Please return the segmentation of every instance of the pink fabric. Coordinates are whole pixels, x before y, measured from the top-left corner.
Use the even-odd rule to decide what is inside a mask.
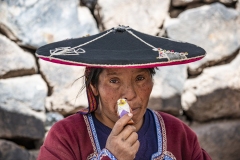
[[[184,60],[178,61],[166,62],[162,62],[149,64],[139,65],[123,65],[125,66],[117,65],[100,65],[88,64],[66,61],[58,59],[53,58],[43,57],[39,56],[39,58],[43,59],[43,60],[55,63],[67,65],[82,66],[96,67],[107,68],[151,68],[164,66],[175,65],[184,64],[194,62],[199,60],[203,58],[204,57],[200,57]]]

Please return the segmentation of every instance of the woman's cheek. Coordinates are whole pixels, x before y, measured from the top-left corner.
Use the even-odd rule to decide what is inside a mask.
[[[108,85],[104,85],[103,88],[105,89],[103,89],[106,95],[109,96],[115,95],[117,93],[117,89],[113,87],[109,87]]]
[[[117,99],[119,98],[118,94],[118,90],[115,88],[108,85],[102,85],[100,88],[100,95],[105,102],[107,104],[111,105],[111,106],[117,103]]]
[[[151,91],[153,86],[153,82],[147,82],[142,84],[141,84],[140,88],[144,91]]]

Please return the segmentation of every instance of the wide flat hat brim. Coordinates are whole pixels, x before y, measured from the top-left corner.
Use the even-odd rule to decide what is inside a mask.
[[[69,39],[45,45],[37,49],[36,54],[38,57],[44,60],[56,63],[72,65],[78,66],[101,67],[124,67],[143,68],[163,66],[181,64],[192,62],[199,60],[204,57],[206,53],[204,49],[196,45],[184,42],[175,41],[170,39],[154,36],[149,35],[142,33],[130,28],[124,31],[122,30],[116,30],[116,28],[113,28],[104,32],[91,36],[80,38]]]

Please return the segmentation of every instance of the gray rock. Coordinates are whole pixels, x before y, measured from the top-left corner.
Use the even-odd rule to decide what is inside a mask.
[[[45,110],[44,105],[47,94],[47,88],[46,84],[43,80],[40,75],[34,75],[30,76],[27,76],[15,78],[11,78],[5,79],[0,80],[0,108],[1,108],[7,111],[18,113],[26,115],[34,116],[42,120],[44,120],[44,114]]]
[[[35,59],[33,55],[24,51],[14,43],[8,39],[4,36],[0,34],[0,78],[7,78],[11,77],[20,76],[26,75],[35,74],[37,69]]]
[[[36,160],[37,156],[37,154],[35,153],[33,154],[29,152],[25,149],[19,146],[12,142],[6,140],[0,139],[0,159],[3,160]]]
[[[209,3],[216,2],[220,2],[227,5],[232,4],[238,0],[203,0],[203,2]]]
[[[238,42],[240,45],[240,1],[238,1],[237,5],[238,17],[237,21],[238,27],[237,33],[238,37]],[[239,48],[240,48],[240,47],[239,46]]]
[[[94,10],[95,7],[97,3],[97,0],[81,0],[81,3],[85,6],[89,8],[90,10]]]
[[[38,156],[39,152],[39,150],[29,150],[29,154],[30,154],[29,160],[36,160]]]
[[[238,3],[236,5],[236,9],[238,13],[238,17],[236,21],[236,23],[237,23],[239,28],[240,28],[240,2],[239,0]],[[239,30],[238,28],[236,35],[238,38],[240,44],[240,29]]]
[[[24,138],[30,140],[35,140],[44,138],[44,135],[45,131],[43,121],[33,116],[20,114],[21,113],[17,113],[5,110],[2,108],[0,108],[0,128],[1,128],[0,132],[0,136],[1,138],[5,138],[12,139],[21,137],[22,139]]]
[[[89,21],[79,21],[78,10],[79,1],[77,0],[62,1],[60,4],[58,0],[43,0],[39,1],[37,0],[31,1],[27,0],[23,1],[13,0],[9,0],[5,1],[0,1],[0,24],[5,27],[1,29],[7,28],[6,33],[11,33],[12,37],[17,37],[18,41],[20,44],[28,47],[35,48],[39,47],[45,44],[73,37],[74,38],[82,36],[88,34],[94,34],[98,32],[96,26],[96,22],[92,23],[93,19],[89,25]],[[79,14],[90,14],[84,11]],[[86,16],[89,17],[89,15]]]
[[[195,2],[199,2],[202,0],[172,0],[172,6],[176,7],[185,6],[186,6],[191,3]]]
[[[99,31],[97,27],[97,24],[92,14],[88,8],[83,6],[79,6],[78,9],[78,19],[81,25],[82,26],[77,26],[77,29],[80,30],[82,30],[80,31],[84,33],[81,33],[81,37],[82,35],[84,36],[90,34],[88,35],[92,35],[98,33]]]
[[[219,0],[219,2],[220,2],[227,5],[232,4],[233,4],[238,0]]]
[[[170,6],[170,0],[139,0],[135,1],[121,0],[116,0],[112,1],[106,0],[98,0],[98,4],[100,8],[99,14],[103,24],[106,29],[111,29],[109,28],[115,27],[119,25],[124,25],[148,34],[155,35],[160,31],[159,28],[162,25],[166,15],[168,14],[168,10]]]
[[[206,3],[200,2],[198,3],[192,3],[187,5],[185,9],[186,10],[192,9],[195,8],[201,7],[206,5]]]
[[[240,52],[237,57],[230,64],[208,68],[204,70],[202,74],[196,78],[190,79],[186,81],[185,86],[184,92],[182,96],[182,104],[183,108],[186,112],[186,114],[194,120],[199,121],[207,121],[213,119],[226,118],[224,117],[233,118],[240,117],[240,100],[239,102],[240,96]]]
[[[52,127],[52,125],[58,121],[62,120],[63,119],[65,118],[60,114],[57,112],[48,112],[46,115],[45,127],[46,127],[48,131],[48,128]]]
[[[238,12],[240,16],[240,1],[238,1],[236,5],[236,9]]]
[[[181,114],[182,110],[181,103],[181,95],[183,91],[185,80],[186,82],[187,76],[187,66],[185,65],[178,65],[180,66],[160,67],[156,70],[156,74],[154,77],[154,85],[153,90],[150,97],[149,104],[149,108],[151,108],[155,110],[159,110],[164,111],[170,113],[174,115],[178,115]]]
[[[224,120],[203,124],[193,124],[191,127],[196,133],[198,137],[199,141],[201,145],[209,154],[213,160],[239,160],[240,154],[239,150],[240,148],[240,119],[235,119],[237,120]]]
[[[198,74],[202,71],[204,67],[213,65],[218,63],[232,56],[234,53],[240,46],[240,35],[237,35],[240,29],[240,24],[237,23],[238,13],[236,10],[226,8],[226,7],[219,3],[215,3],[210,5],[188,10],[180,14],[177,19],[167,20],[164,26],[166,27],[168,37],[179,40],[188,42],[193,43],[202,47],[206,50],[207,54],[206,57],[199,61],[189,64],[189,70],[190,74]]]
[[[84,75],[85,68],[84,67],[63,65],[47,62],[40,59],[39,62],[41,71],[51,89],[52,89],[49,97],[47,97],[46,107],[48,111],[58,112],[64,115],[68,115],[75,112],[80,108],[89,106],[88,105],[86,94],[84,89],[80,94],[80,91],[83,85],[83,78],[79,78]]]

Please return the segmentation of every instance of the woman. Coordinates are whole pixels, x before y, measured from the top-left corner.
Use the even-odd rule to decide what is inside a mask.
[[[41,58],[48,61],[73,65],[82,65],[87,66],[85,72],[87,93],[88,97],[89,107],[63,120],[56,123],[51,129],[40,151],[38,159],[121,159],[125,160],[140,159],[180,159],[189,160],[196,159],[200,160],[205,159],[211,159],[205,151],[200,146],[194,132],[186,125],[176,118],[167,114],[146,109],[153,86],[152,78],[155,72],[154,67],[160,66],[186,63],[200,59],[205,55],[205,50],[193,45],[154,37],[140,33],[128,27],[120,26],[103,33],[86,38],[82,38],[71,41],[67,40],[53,44],[47,45],[37,50],[37,55]],[[118,107],[116,102],[121,98],[126,99],[132,111],[120,118],[117,112]],[[167,50],[161,49],[171,47],[175,48],[180,51]],[[181,52],[183,46],[188,52]],[[135,123],[127,124],[131,119]],[[161,48],[157,48],[155,46],[160,44]]]

